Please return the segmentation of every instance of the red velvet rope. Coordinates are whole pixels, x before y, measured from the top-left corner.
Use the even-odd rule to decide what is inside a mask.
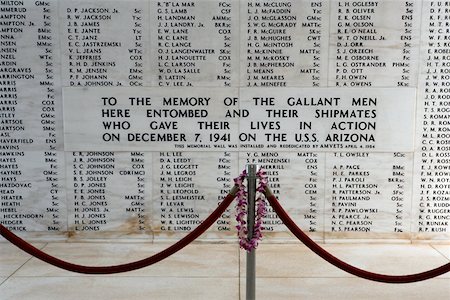
[[[309,248],[318,255],[331,264],[349,273],[369,280],[387,283],[408,283],[426,280],[443,274],[450,271],[450,262],[444,265],[434,269],[425,272],[409,275],[399,275],[399,276],[379,274],[370,272],[357,268],[342,261],[325,250],[312,240],[299,228],[282,207],[274,195],[269,192],[267,199],[275,211],[283,222],[293,234]]]
[[[108,266],[87,266],[79,265],[64,261],[48,254],[36,248],[13,233],[0,224],[0,234],[14,245],[35,257],[43,261],[63,269],[74,272],[88,274],[110,274],[126,272],[146,267],[162,260],[182,249],[197,238],[203,233],[220,217],[235,198],[234,189],[233,189],[209,217],[204,220],[199,226],[183,238],[168,248],[150,257],[137,261],[120,265]]]

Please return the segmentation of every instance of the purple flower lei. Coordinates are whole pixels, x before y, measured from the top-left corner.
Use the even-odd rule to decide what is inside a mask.
[[[266,173],[261,168],[256,175],[259,180],[259,184],[256,191],[256,210],[255,223],[253,233],[253,237],[249,240],[247,237],[248,231],[246,222],[247,214],[247,192],[245,188],[244,181],[247,176],[246,170],[243,171],[240,176],[234,179],[235,184],[239,187],[236,197],[237,201],[236,206],[236,221],[239,223],[235,226],[238,232],[239,244],[241,248],[249,252],[256,248],[262,237],[262,219],[266,214],[265,189],[268,183]]]

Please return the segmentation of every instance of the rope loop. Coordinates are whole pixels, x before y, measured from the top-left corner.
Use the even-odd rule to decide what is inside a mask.
[[[408,275],[397,275],[399,276],[375,273],[360,269],[349,264],[339,259],[328,252],[306,235],[294,222],[283,208],[275,197],[267,187],[266,192],[268,201],[288,229],[302,242],[315,253],[326,261],[342,270],[351,274],[368,280],[386,283],[411,283],[430,279],[441,275],[450,271],[450,262],[437,268],[424,272]]]
[[[211,225],[215,223],[218,219],[225,211],[235,198],[236,186],[231,191],[214,211],[211,215],[206,218],[200,225],[183,238],[171,246],[156,254],[147,258],[129,263],[119,265],[107,266],[87,266],[75,264],[65,261],[50,255],[42,251],[19,237],[0,224],[0,233],[3,237],[22,250],[35,257],[43,261],[55,266],[69,271],[86,274],[113,274],[126,272],[143,268],[163,260],[166,258],[182,249],[193,241],[206,231]]]

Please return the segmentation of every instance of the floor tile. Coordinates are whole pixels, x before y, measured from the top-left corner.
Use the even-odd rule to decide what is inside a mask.
[[[0,277],[6,276],[7,277],[12,274],[26,262],[32,257],[21,250],[8,242],[0,242]],[[42,243],[33,244],[36,248],[41,248],[46,244]]]
[[[161,300],[170,299],[196,300],[203,299],[227,300],[238,299],[239,282],[238,278],[166,278],[162,277],[158,278],[138,277],[15,277],[7,280],[4,284],[0,286],[0,294],[2,300],[15,300],[19,299],[30,300],[46,300],[50,299],[73,300],[85,299],[106,300],[116,300],[131,299],[135,300],[146,299],[157,299]]]
[[[345,277],[346,273],[328,264],[306,247],[299,244],[260,244],[256,251],[256,273],[258,277],[314,277],[318,276]],[[245,277],[246,259],[246,252],[241,250],[241,273]]]
[[[258,278],[256,282],[256,299],[286,300],[291,299],[326,300],[347,300],[352,299],[377,300],[381,299],[386,300],[391,300],[405,299],[412,300],[435,299],[448,299],[450,296],[450,279],[435,279],[418,283],[393,285],[367,281],[356,278]],[[245,287],[244,289],[243,298],[245,300]]]
[[[433,245],[432,247],[434,248],[440,253],[446,257],[450,260],[450,245]]]
[[[368,271],[385,274],[394,275],[401,275],[418,273],[438,267],[448,262],[445,258],[429,245],[411,244],[353,244],[349,245],[337,244],[332,245],[327,245],[326,248],[337,257],[350,264]],[[444,277],[450,278],[450,274],[446,273]]]
[[[0,274],[0,299],[94,299],[207,299],[245,299],[245,252],[238,249],[235,244],[192,244],[165,260],[141,270],[108,276],[88,276],[57,269],[29,256],[11,245],[0,242],[0,268],[5,274]],[[389,299],[446,299],[450,297],[450,273],[438,278],[419,283],[395,285],[378,283],[360,279],[341,271],[323,260],[301,244],[274,244],[262,243],[256,251],[257,273],[257,299]],[[420,272],[447,263],[450,259],[450,245],[400,244],[322,244],[330,253],[351,264],[370,271],[395,275]],[[77,263],[91,265],[107,265],[124,263],[147,257],[171,245],[167,244],[99,243],[48,243],[43,250],[62,259]]]
[[[238,277],[239,266],[237,246],[229,244],[191,244],[166,259],[146,268],[126,273],[117,274],[117,276],[144,276],[167,277],[173,276],[178,277]],[[45,246],[44,251],[57,257],[77,264],[90,265],[98,265],[102,266],[126,263],[145,258],[154,254],[170,246],[172,244],[117,244],[67,243],[53,243]],[[19,276],[79,276],[78,274],[66,271],[47,264],[37,259],[32,259],[14,275]]]
[[[394,244],[385,245],[377,244],[332,244],[330,245],[321,245],[329,252],[340,259],[350,264],[368,271],[386,274],[399,275],[415,273],[425,271],[445,264],[447,260],[433,248],[428,245]],[[353,277],[326,262],[306,247],[301,245],[279,244],[261,244],[258,248],[256,254],[256,259],[257,265],[256,272],[258,277]],[[241,272],[245,275],[245,252],[241,253]],[[447,273],[444,277],[450,277]]]

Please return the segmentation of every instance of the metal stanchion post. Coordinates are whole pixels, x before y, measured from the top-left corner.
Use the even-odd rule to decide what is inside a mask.
[[[247,166],[247,170],[248,178],[247,176],[248,200],[247,217],[248,239],[252,239],[253,235],[255,219],[255,213],[256,191],[256,179],[257,165],[253,164],[249,164]],[[246,300],[255,300],[255,277],[256,273],[255,266],[255,249],[253,249],[249,252],[247,252],[246,263]]]

